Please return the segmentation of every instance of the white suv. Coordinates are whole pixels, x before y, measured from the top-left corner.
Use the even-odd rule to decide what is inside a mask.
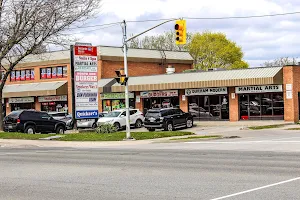
[[[97,125],[100,126],[103,124],[107,124],[107,123],[111,124],[115,126],[117,130],[119,130],[124,127],[126,126],[126,111],[125,109],[121,109],[119,110],[115,110],[109,113],[105,116],[101,118],[98,119]],[[143,121],[144,123],[144,118],[143,113],[136,109],[131,109],[129,110],[130,114],[130,124],[136,126],[134,127],[138,128],[142,127]]]

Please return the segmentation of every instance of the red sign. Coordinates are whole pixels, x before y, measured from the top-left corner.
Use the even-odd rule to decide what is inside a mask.
[[[93,46],[75,46],[75,55],[93,56],[97,56],[97,47]]]

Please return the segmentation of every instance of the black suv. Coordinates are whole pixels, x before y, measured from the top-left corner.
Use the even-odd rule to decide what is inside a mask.
[[[153,131],[156,129],[163,129],[168,131],[172,131],[176,128],[180,128],[184,127],[191,128],[193,125],[193,118],[191,114],[183,112],[181,109],[177,108],[166,108],[164,109],[152,109],[147,112],[145,116],[144,125],[149,131]]]
[[[14,131],[27,133],[29,134],[33,134],[37,132],[46,133],[58,133],[63,134],[66,129],[66,123],[58,120],[56,120],[45,112],[41,112],[33,110],[17,110],[19,111],[14,111],[7,115],[4,119],[4,129],[5,131],[14,132]]]

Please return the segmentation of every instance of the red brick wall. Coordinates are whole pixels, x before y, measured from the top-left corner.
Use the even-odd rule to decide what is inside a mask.
[[[185,101],[182,100],[182,96],[185,95],[185,90],[179,90],[179,99],[180,109],[184,112],[188,112],[188,98],[186,95],[185,100]]]
[[[162,66],[157,63],[150,63],[132,62],[128,62],[128,70],[129,76],[144,76],[149,75],[162,74],[166,73],[166,68]],[[116,76],[115,71],[121,68],[124,68],[124,63],[121,61],[101,61],[101,78],[112,78]],[[187,69],[191,69],[193,65],[189,64],[169,64],[175,67],[175,72],[178,73],[183,71]]]
[[[299,120],[299,111],[298,94],[300,87],[300,67],[298,66],[284,66],[283,69],[283,88],[284,94],[283,92],[284,100],[284,119],[285,121],[298,122]],[[286,84],[292,84],[292,99],[286,99]]]
[[[238,121],[239,119],[239,107],[238,96],[235,92],[235,87],[231,87],[227,89],[229,89],[229,118],[230,121]],[[235,95],[235,97],[236,98],[232,99],[232,93],[236,94]]]

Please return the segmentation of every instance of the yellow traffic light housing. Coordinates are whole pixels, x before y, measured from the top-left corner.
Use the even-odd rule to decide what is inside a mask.
[[[177,45],[181,45],[186,44],[186,20],[176,20],[175,27],[175,37],[176,43]]]
[[[128,78],[127,76],[126,78],[126,75],[124,71],[124,69],[120,69],[115,71],[117,75],[117,77],[115,79],[118,83],[122,85],[126,85]]]

